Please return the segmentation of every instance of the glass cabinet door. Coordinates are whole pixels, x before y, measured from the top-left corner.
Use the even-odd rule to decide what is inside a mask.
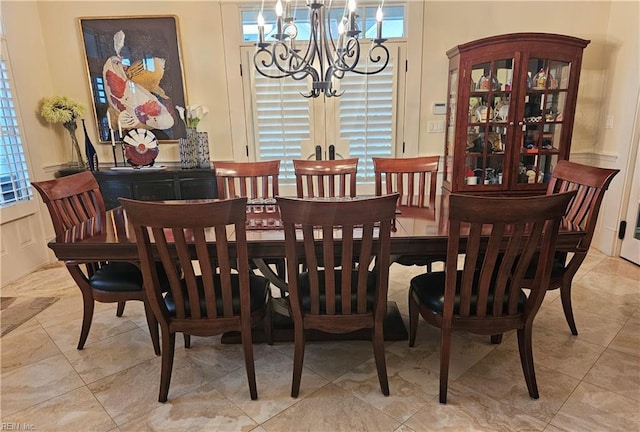
[[[549,181],[553,168],[557,163],[561,150],[560,146],[563,124],[563,114],[567,101],[571,63],[545,58],[529,58],[526,79],[526,92],[522,93],[524,98],[522,119],[518,119],[518,124],[521,128],[522,132],[516,178],[515,182],[522,185],[526,184],[545,183]]]
[[[471,68],[471,77],[468,107],[468,115],[464,164],[464,188],[471,190],[480,185],[484,187],[492,186],[496,189],[501,189],[504,181],[503,174],[506,168],[505,146],[511,141],[509,123],[511,112],[511,100],[514,58],[507,58],[484,63],[473,64]]]

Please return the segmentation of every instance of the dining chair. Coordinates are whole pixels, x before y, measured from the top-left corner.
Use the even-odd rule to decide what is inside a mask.
[[[560,160],[554,169],[547,190],[547,195],[576,190],[577,194],[570,204],[565,215],[566,222],[583,230],[585,234],[571,258],[567,261],[567,252],[556,252],[553,264],[549,290],[560,289],[560,296],[566,320],[573,335],[578,334],[573,313],[571,297],[572,281],[576,273],[585,259],[593,238],[601,205],[606,191],[619,170],[594,167],[563,160]],[[532,277],[526,277],[523,287],[530,287]],[[528,271],[528,276],[533,275],[533,267]]]
[[[224,199],[240,197],[246,197],[250,199],[274,199],[279,193],[279,179],[280,160],[273,161],[245,162],[214,162],[214,168],[217,181],[218,194],[220,199]],[[273,265],[276,271],[274,276],[284,282],[286,278],[286,264],[284,258],[273,258],[269,259],[253,259],[252,266],[260,269],[264,273],[273,273],[267,266]],[[282,298],[286,295],[283,288],[279,287]]]
[[[80,338],[76,349],[80,350],[84,348],[91,326],[95,301],[106,303],[118,303],[116,316],[121,317],[124,311],[125,302],[129,300],[138,300],[144,303],[145,313],[155,353],[160,356],[158,325],[146,299],[141,271],[135,264],[126,262],[84,262],[66,261],[65,266],[81,291],[83,299],[83,318]],[[97,182],[91,172],[86,171],[46,181],[31,183],[41,196],[48,209],[56,236],[56,241],[61,241],[66,231],[84,222],[105,212],[105,205]]]
[[[262,198],[273,198],[279,194],[279,185],[278,180],[280,165],[280,160],[273,161],[245,162],[214,162],[214,168],[217,181],[218,193],[218,197],[221,199],[240,197],[246,197],[251,199]]]
[[[252,340],[252,328],[263,322],[267,339],[271,344],[271,297],[268,279],[250,274],[246,236],[246,198],[197,202],[176,201],[164,203],[139,201],[120,198],[134,231],[149,303],[160,325],[162,336],[162,357],[159,402],[166,402],[172,373],[176,332],[200,336],[211,336],[231,331],[240,331],[251,399],[257,399]],[[160,258],[169,288],[167,295],[163,294],[163,278],[153,263]],[[228,232],[234,232],[235,242],[228,241]],[[176,258],[180,264],[181,272],[175,266]]]
[[[383,194],[399,193],[398,206],[403,207],[435,208],[437,176],[440,156],[424,156],[411,158],[385,158],[373,157],[375,181],[375,193],[378,197]]]
[[[293,160],[296,182],[297,198],[309,197],[355,197],[356,193],[356,179],[358,158],[348,158],[350,159],[330,160]]]
[[[551,269],[560,223],[569,203],[577,194],[573,191],[553,195],[532,197],[491,197],[451,194],[449,198],[449,221],[446,268],[444,272],[432,272],[416,276],[411,280],[409,292],[410,347],[415,345],[419,315],[429,323],[441,329],[440,348],[440,384],[439,401],[446,404],[452,330],[463,330],[480,334],[493,335],[516,329],[522,369],[530,396],[535,399],[539,397],[533,364],[532,341],[533,320],[542,302],[550,279]],[[521,288],[525,274],[537,251],[543,259],[539,259],[528,297]],[[465,252],[462,270],[458,270],[458,253]]]
[[[429,209],[432,213],[435,209],[437,177],[440,156],[424,156],[411,158],[383,158],[373,157],[375,185],[375,192],[376,196],[395,192],[399,193],[398,209],[401,213],[403,207],[411,207]],[[420,266],[426,266],[428,272],[432,271],[432,266],[434,262],[444,261],[446,257],[418,256],[412,255],[410,256],[399,256],[393,257],[393,262],[407,266],[415,265]]]
[[[382,393],[389,396],[384,349],[383,328],[387,307],[391,225],[395,214],[395,205],[398,195],[392,195],[347,201],[302,199],[278,197],[277,201],[280,207],[285,237],[285,245],[289,277],[289,303],[294,325],[294,360],[291,396],[296,398],[299,393],[305,346],[305,331],[314,329],[329,333],[342,334],[370,328],[378,377]],[[371,271],[368,265],[374,257],[376,264]],[[306,265],[307,271],[300,271],[302,259]],[[298,244],[296,231],[300,232],[302,244]],[[366,263],[354,267],[353,262]]]

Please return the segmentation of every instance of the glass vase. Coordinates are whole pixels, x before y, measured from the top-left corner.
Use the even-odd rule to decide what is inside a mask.
[[[77,168],[81,169],[85,169],[86,165],[81,152],[76,134],[77,126],[75,120],[70,122],[64,123],[64,127],[68,130],[71,138],[71,158],[69,163],[68,161],[68,166]]]

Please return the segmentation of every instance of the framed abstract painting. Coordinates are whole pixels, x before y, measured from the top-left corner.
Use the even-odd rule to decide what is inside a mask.
[[[186,99],[178,34],[178,23],[176,16],[132,16],[128,17],[85,17],[78,19],[83,42],[86,66],[100,143],[110,143],[110,129],[114,131],[115,136],[120,138],[132,129],[142,128],[150,130],[160,142],[174,142],[186,136],[185,126],[174,106],[186,106]]]

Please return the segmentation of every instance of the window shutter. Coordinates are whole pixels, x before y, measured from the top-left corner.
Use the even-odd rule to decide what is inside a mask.
[[[311,140],[311,124],[309,100],[300,95],[307,92],[307,81],[297,81],[290,78],[282,79],[273,79],[267,78],[254,71],[254,119],[256,143],[256,159],[261,160],[281,160],[280,173],[280,180],[282,184],[295,184],[295,178],[292,160],[297,159],[304,159],[307,155],[302,155],[302,142]]]
[[[393,156],[395,99],[394,95],[395,81],[395,59],[391,58],[389,63],[385,69],[376,75],[362,75],[348,72],[340,82],[340,90],[345,92],[338,100],[339,105],[340,139],[349,143],[349,157],[359,157],[358,177],[360,181],[373,182],[374,178],[372,157],[389,157]]]

